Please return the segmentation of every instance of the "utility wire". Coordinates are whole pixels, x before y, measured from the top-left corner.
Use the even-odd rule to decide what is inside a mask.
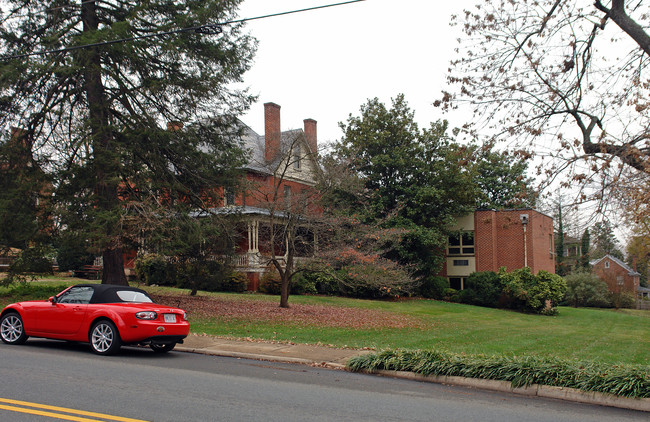
[[[9,60],[73,51],[83,49],[120,43],[156,37],[187,32],[194,32],[211,35],[222,33],[221,27],[227,25],[281,16],[334,7],[360,2],[366,0],[351,0],[348,1],[306,8],[289,11],[270,14],[249,18],[245,18],[213,24],[208,24],[155,33],[146,35],[137,36],[95,43],[52,50],[48,50],[17,55],[0,57],[0,60]]]
[[[45,15],[46,13],[64,9],[69,8],[77,8],[87,3],[95,2],[100,3],[106,3],[101,0],[85,0],[80,3],[76,4],[71,4],[60,6],[48,8],[41,11],[33,12],[29,13],[13,14],[8,15],[5,20],[31,16],[38,15]]]

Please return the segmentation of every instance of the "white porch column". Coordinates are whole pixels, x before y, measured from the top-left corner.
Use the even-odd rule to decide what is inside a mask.
[[[247,224],[248,245],[248,253],[252,253],[253,252],[252,237],[252,222],[249,221]]]
[[[255,253],[259,252],[259,224],[258,220],[248,221],[248,246],[249,244],[248,253]]]

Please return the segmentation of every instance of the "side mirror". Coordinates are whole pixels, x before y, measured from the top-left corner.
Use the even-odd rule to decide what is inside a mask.
[[[53,306],[54,305],[57,303],[57,297],[55,296],[53,296],[49,298],[49,302],[51,302]]]

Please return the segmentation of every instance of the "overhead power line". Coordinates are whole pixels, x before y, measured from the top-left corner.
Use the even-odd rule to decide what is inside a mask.
[[[76,4],[71,4],[60,6],[48,8],[41,11],[27,13],[15,14],[11,14],[6,17],[5,20],[31,16],[38,15],[44,15],[50,12],[53,12],[59,10],[74,8],[78,8],[87,3],[96,2],[101,2],[101,0],[85,0],[80,3]]]
[[[9,60],[73,51],[82,49],[109,45],[175,34],[189,32],[194,32],[212,35],[222,33],[221,27],[228,25],[263,19],[311,11],[340,6],[361,2],[366,0],[351,0],[348,1],[294,10],[263,15],[255,17],[238,19],[219,23],[196,26],[138,36],[76,46],[17,55],[0,57],[0,60]]]

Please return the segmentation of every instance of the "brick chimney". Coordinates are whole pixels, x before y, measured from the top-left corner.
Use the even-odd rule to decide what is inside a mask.
[[[280,151],[281,145],[280,107],[279,105],[270,102],[264,104],[265,118],[265,159],[268,161],[272,161]]]
[[[316,154],[318,150],[317,139],[317,121],[310,119],[304,119],[304,131],[306,140],[310,148],[312,153]]]

